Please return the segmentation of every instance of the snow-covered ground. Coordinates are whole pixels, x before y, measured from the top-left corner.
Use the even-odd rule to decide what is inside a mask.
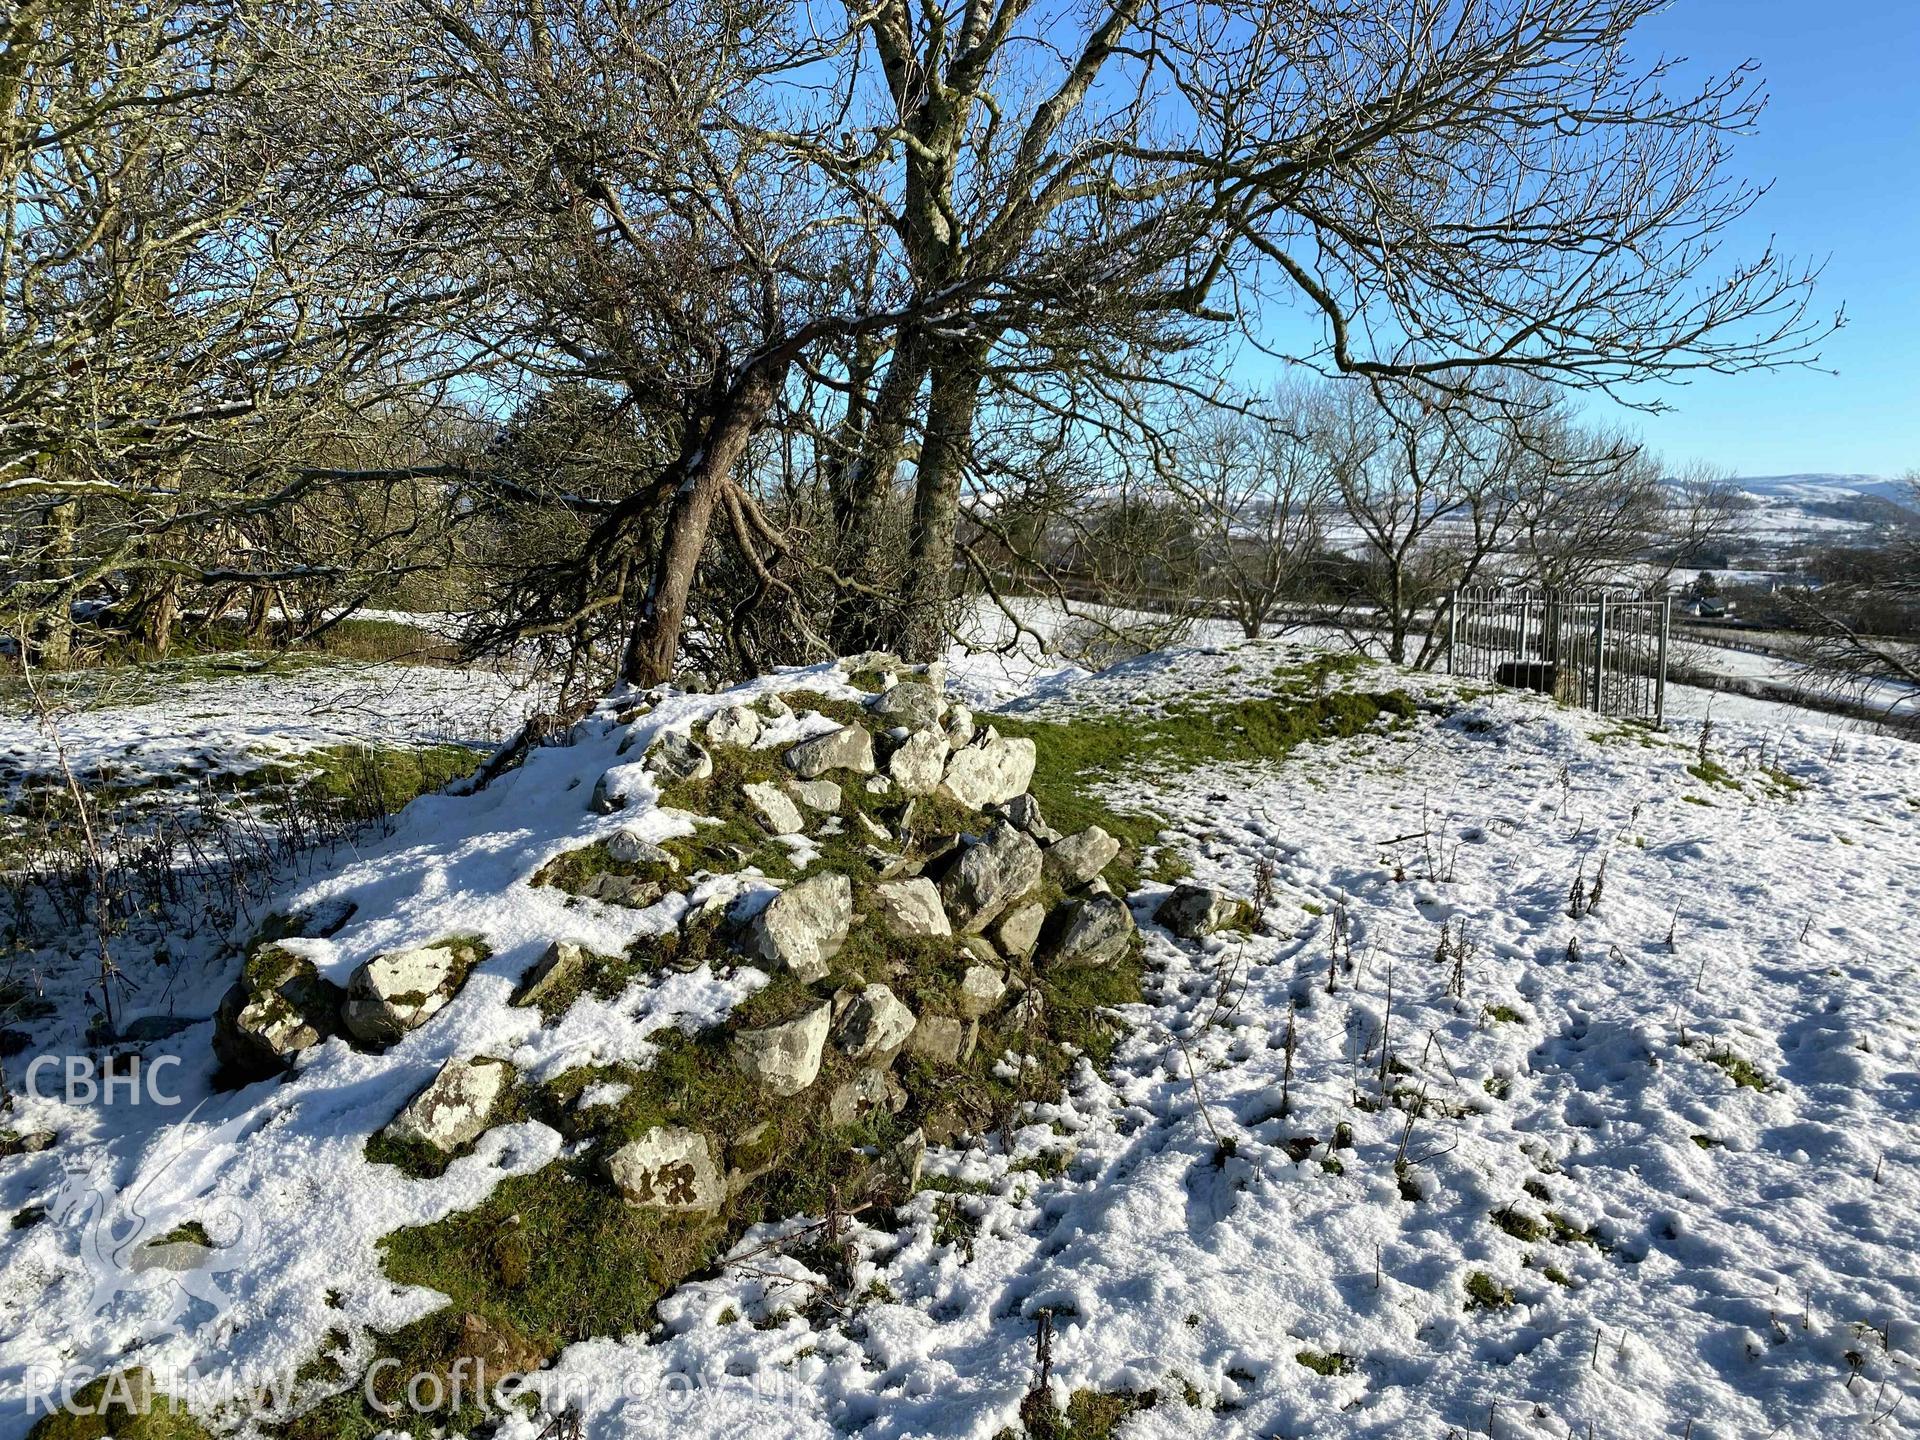
[[[1740,681],[1756,681],[1774,691],[1799,696],[1817,697],[1826,692],[1822,680],[1786,654],[1685,639],[1675,640],[1672,653],[1673,665],[1698,673]],[[1920,713],[1920,694],[1913,687],[1889,680],[1870,682],[1844,690],[1840,698],[1890,718],[1906,719]],[[1695,714],[1692,701],[1683,697],[1683,713]]]
[[[900,1232],[855,1229],[863,1307],[838,1323],[794,1315],[793,1258],[729,1268],[670,1297],[657,1336],[610,1336],[571,1347],[533,1388],[580,1407],[588,1436],[998,1436],[1033,1382],[1035,1312],[1054,1311],[1053,1389],[1158,1392],[1121,1435],[1825,1438],[1920,1434],[1920,983],[1910,931],[1920,907],[1920,746],[1852,733],[1782,706],[1755,725],[1716,699],[1705,767],[1693,719],[1653,736],[1519,694],[1461,696],[1444,681],[1376,667],[1346,683],[1406,688],[1431,704],[1403,729],[1299,748],[1278,763],[1169,772],[1148,747],[1105,786],[1160,814],[1200,880],[1248,897],[1269,877],[1261,934],[1184,945],[1151,924],[1161,886],[1134,895],[1155,976],[1107,1075],[1082,1064],[1068,1093],[1037,1106],[1014,1147],[934,1152],[928,1170],[979,1193],[918,1195]],[[611,1055],[642,1058],[660,1025],[719,1014],[743,992],[708,969],[639,983],[617,1002],[582,1002],[553,1028],[505,1003],[519,973],[556,936],[615,950],[674,911],[578,907],[523,883],[547,859],[614,827],[584,801],[623,743],[692,723],[722,701],[683,695],[632,727],[604,712],[480,796],[416,801],[396,828],[284,901],[356,900],[352,923],[307,951],[335,979],[378,950],[443,934],[480,933],[494,952],[441,1017],[381,1056],[327,1043],[287,1083],[212,1094],[206,1023],[161,1042],[192,1113],[21,1098],[8,1126],[61,1132],[53,1151],[0,1161],[0,1213],[52,1204],[78,1174],[168,1225],[219,1200],[241,1237],[199,1308],[118,1270],[107,1295],[83,1225],[0,1229],[0,1437],[25,1431],[31,1390],[50,1372],[105,1363],[266,1371],[311,1358],[330,1331],[394,1325],[439,1303],[382,1275],[377,1238],[477,1203],[502,1177],[547,1165],[561,1137],[533,1121],[499,1128],[438,1180],[407,1180],[362,1158],[362,1144],[449,1055],[495,1053],[539,1074]],[[1213,635],[1091,675],[1028,646],[955,658],[953,688],[973,701],[1066,720],[1255,695],[1304,648]],[[160,702],[137,723],[156,751],[192,724],[326,726],[262,696],[260,711],[189,721],[203,700]],[[672,826],[642,792],[618,823]],[[506,1418],[505,1440],[534,1440],[545,1416]],[[974,1234],[961,1248],[939,1212],[957,1203]],[[403,722],[426,707],[398,695],[379,710]]]
[[[107,766],[123,784],[182,772],[246,768],[262,759],[347,743],[416,745],[495,742],[510,734],[539,703],[539,690],[526,676],[478,667],[459,668],[321,659],[240,656],[218,663],[224,673],[210,673],[209,662],[149,665],[112,675],[80,671],[64,683],[41,681],[54,732],[76,772],[91,773]],[[40,774],[53,762],[48,726],[16,681],[0,704],[0,769]]]

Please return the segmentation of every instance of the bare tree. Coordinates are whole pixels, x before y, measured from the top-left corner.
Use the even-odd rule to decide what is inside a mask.
[[[382,198],[351,178],[366,161],[363,99],[394,89],[380,57],[338,48],[336,33],[295,4],[178,3],[147,10],[94,0],[49,0],[0,15],[0,191],[0,499],[13,521],[4,566],[11,604],[36,625],[43,658],[58,663],[71,651],[74,602],[98,593],[163,646],[187,587],[271,586],[350,570],[309,543],[277,551],[235,542],[253,516],[309,501],[319,488],[379,481],[310,462],[331,443],[365,446],[372,411],[419,386],[403,364],[421,334],[411,319],[436,303],[438,277],[423,269]]]
[[[1326,394],[1315,430],[1315,441],[1325,456],[1341,506],[1339,527],[1360,559],[1361,610],[1343,612],[1342,621],[1359,640],[1378,639],[1387,658],[1395,663],[1423,663],[1431,643],[1431,619],[1449,590],[1472,579],[1471,556],[1491,553],[1504,529],[1507,490],[1488,479],[1492,471],[1481,448],[1490,440],[1478,417],[1463,401],[1434,405],[1396,385],[1340,384]]]
[[[1163,438],[1167,455],[1159,472],[1177,506],[1192,516],[1201,562],[1200,594],[1235,620],[1249,639],[1266,634],[1282,601],[1300,598],[1306,571],[1323,546],[1338,493],[1325,445],[1314,445],[1311,433],[1317,396],[1307,386],[1281,386],[1255,410],[1189,407],[1181,423]]]
[[[1740,491],[1727,470],[1701,462],[1686,466],[1668,482],[1667,498],[1661,523],[1651,538],[1648,555],[1652,570],[1648,587],[1657,593],[1670,589],[1676,569],[1699,568],[1706,557],[1740,537],[1754,502]]]
[[[1695,369],[1731,370],[1795,360],[1817,332],[1803,310],[1811,277],[1768,253],[1719,271],[1715,238],[1752,205],[1757,192],[1726,177],[1727,147],[1759,105],[1748,68],[1671,95],[1672,67],[1632,60],[1628,40],[1660,0],[1507,0],[1465,7],[1436,3],[1145,5],[1117,0],[1071,14],[1009,0],[946,11],[882,4],[863,26],[889,85],[877,154],[898,159],[898,179],[871,180],[863,151],[860,185],[900,235],[913,284],[933,290],[999,266],[1024,302],[927,335],[902,332],[875,392],[910,410],[924,369],[927,398],[915,472],[915,526],[897,631],[909,650],[928,651],[952,571],[953,525],[983,393],[1048,365],[1110,375],[1151,370],[1157,356],[1203,342],[1206,325],[1238,322],[1256,338],[1262,305],[1304,301],[1323,323],[1323,343],[1303,358],[1335,371],[1465,394],[1478,372],[1529,373],[1559,384],[1609,389]],[[890,485],[903,424],[877,424],[876,458],[855,467],[867,484]]]
[[[1510,421],[1499,467],[1512,496],[1509,574],[1543,589],[1567,589],[1600,584],[1638,587],[1636,572],[1643,552],[1665,531],[1670,499],[1657,459],[1624,434],[1582,425],[1573,419],[1561,400]]]
[[[399,515],[436,487],[512,498],[475,509],[573,536],[508,624],[559,637],[624,630],[622,674],[646,682],[671,674],[691,617],[736,639],[781,627],[797,647],[939,649],[996,463],[981,436],[1023,414],[1087,429],[1129,474],[1151,453],[1139,406],[1153,390],[1211,392],[1230,343],[1268,344],[1267,314],[1303,308],[1320,334],[1290,359],[1380,385],[1446,423],[1509,376],[1612,391],[1680,373],[1794,363],[1821,333],[1805,313],[1811,276],[1770,253],[1727,264],[1718,240],[1757,195],[1728,177],[1728,148],[1760,103],[1748,68],[1683,87],[1668,63],[1633,59],[1635,28],[1665,0],[1100,0],[1090,7],[1007,0],[846,7],[564,0],[352,0],[316,11],[285,0],[171,5],[152,17],[94,0],[53,0],[7,13],[3,70],[14,78],[0,161],[12,193],[0,280],[7,308],[0,464],[14,537],[7,574],[57,652],[75,598],[100,592],[161,634],[190,584],[204,602],[330,582],[326,606],[346,605],[411,542]],[[377,420],[399,403],[515,402],[563,381],[602,391],[656,443],[581,488],[518,474],[469,442],[383,449]],[[391,516],[377,494],[359,511],[382,541],[373,564],[259,548],[286,528],[254,520],[319,493],[422,484]],[[1404,597],[1441,522],[1419,509],[1385,582]],[[1427,448],[1424,493],[1450,488],[1448,450]],[[1492,491],[1447,508],[1477,523]]]
[[[1821,583],[1787,590],[1781,598],[1803,634],[1799,648],[1806,673],[1827,689],[1859,698],[1880,684],[1912,689],[1902,712],[1911,720],[1920,707],[1920,603],[1920,530],[1909,528],[1892,535],[1883,547],[1844,555],[1830,552],[1820,557]],[[1912,505],[1920,508],[1920,471],[1906,477]]]

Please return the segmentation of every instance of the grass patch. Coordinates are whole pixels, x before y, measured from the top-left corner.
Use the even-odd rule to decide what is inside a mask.
[[[620,861],[613,858],[604,842],[595,842],[556,857],[540,868],[530,882],[537,886],[552,886],[575,896],[588,893],[593,882],[603,875],[612,875],[660,885],[662,891],[675,885],[681,873],[671,864],[659,861]],[[675,856],[683,868],[686,862]]]
[[[1544,1238],[1548,1231],[1539,1220],[1509,1207],[1491,1213],[1489,1218],[1495,1226],[1510,1236],[1525,1243],[1534,1243]]]
[[[1545,1219],[1553,1237],[1559,1244],[1582,1244],[1604,1249],[1594,1231],[1576,1225],[1559,1211],[1546,1211]]]
[[[1489,1007],[1488,1014],[1491,1019],[1500,1023],[1524,1023],[1525,1016],[1513,1007],[1502,1004]]]
[[[1511,1288],[1500,1284],[1484,1272],[1476,1271],[1469,1274],[1465,1283],[1467,1296],[1466,1309],[1504,1310],[1514,1304],[1514,1295]]]
[[[1328,1353],[1308,1349],[1297,1352],[1295,1359],[1303,1366],[1325,1378],[1352,1374],[1353,1364],[1351,1356],[1338,1352]]]
[[[458,647],[433,632],[400,620],[354,617],[339,622],[311,641],[303,642],[300,648],[344,659],[375,662],[400,661],[429,661],[452,663],[460,659]]]
[[[398,1282],[427,1285],[450,1296],[453,1312],[476,1312],[507,1326],[548,1356],[574,1340],[644,1331],[656,1300],[677,1282],[711,1262],[727,1232],[725,1222],[626,1206],[613,1192],[593,1161],[581,1156],[557,1162],[536,1173],[506,1178],[482,1206],[427,1227],[396,1232],[382,1241],[388,1274]],[[432,1336],[403,1334],[403,1341],[417,1346]]]
[[[838,697],[831,697],[812,690],[801,689],[783,692],[781,697],[796,712],[815,711],[841,725],[872,725],[873,718],[863,703]],[[870,680],[876,672],[861,672],[862,677],[868,679],[870,683],[856,683],[854,677],[849,677],[849,683],[870,693],[877,693],[880,688],[877,681]]]
[[[1021,1417],[1029,1440],[1110,1440],[1123,1422],[1139,1411],[1153,1408],[1157,1402],[1157,1392],[1131,1393],[1105,1393],[1083,1389],[1072,1394],[1064,1411],[1053,1409],[1049,1397],[1039,1392],[1031,1392],[1021,1405]]]
[[[1689,775],[1707,785],[1733,790],[1739,790],[1739,782],[1719,762],[1710,757],[1704,757],[1686,767],[1686,771]]]
[[[415,748],[342,744],[275,760],[238,778],[236,784],[244,791],[278,783],[296,787],[324,806],[354,814],[392,814],[423,794],[434,793],[453,781],[473,774],[485,757],[481,751],[461,745],[446,744]]]
[[[1717,1051],[1709,1049],[1705,1058],[1724,1072],[1737,1087],[1751,1089],[1758,1092],[1765,1092],[1771,1088],[1771,1079],[1749,1061],[1727,1048]]]
[[[1767,766],[1762,769],[1762,775],[1783,799],[1806,790],[1806,783],[1777,766]]]
[[[73,1393],[71,1406],[58,1409],[40,1419],[28,1433],[28,1440],[179,1440],[211,1440],[211,1432],[187,1411],[183,1404],[154,1389],[149,1371],[138,1368],[102,1376]]]
[[[1139,855],[1155,845],[1164,822],[1156,814],[1119,811],[1090,792],[1087,782],[1116,779],[1149,756],[1158,774],[1174,773],[1219,763],[1260,764],[1280,761],[1303,743],[1351,737],[1411,721],[1418,709],[1405,691],[1324,690],[1332,677],[1351,674],[1365,665],[1357,657],[1324,656],[1307,665],[1278,671],[1288,688],[1280,695],[1209,705],[1182,703],[1168,706],[1162,713],[1079,717],[1065,723],[995,715],[990,719],[1003,734],[1033,738],[1038,750],[1031,788],[1050,824],[1069,833],[1097,823],[1125,846],[1118,877],[1129,890],[1139,882]],[[1186,872],[1163,861],[1152,878],[1171,881]]]
[[[996,1193],[996,1187],[990,1183],[964,1180],[955,1177],[928,1174],[922,1177],[920,1189],[944,1194],[963,1195],[990,1195]]]
[[[213,1248],[213,1243],[203,1223],[197,1220],[189,1220],[158,1237],[145,1241],[143,1248],[155,1248],[180,1243],[191,1244],[206,1248]]]

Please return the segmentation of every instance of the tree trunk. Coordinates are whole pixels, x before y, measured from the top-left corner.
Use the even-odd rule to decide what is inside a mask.
[[[78,502],[71,500],[51,507],[46,518],[47,541],[42,564],[42,574],[56,585],[64,582],[70,574],[78,522]],[[51,668],[64,667],[72,657],[73,631],[70,597],[61,594],[46,617],[40,644],[40,663]]]
[[[245,625],[245,639],[251,645],[263,645],[267,642],[271,613],[271,586],[257,585],[251,588]]]
[[[143,618],[144,640],[149,653],[157,657],[163,657],[169,652],[172,633],[179,611],[179,583],[177,577],[169,576],[162,580],[156,593],[148,600]]]
[[[864,423],[832,483],[841,577],[867,589],[840,587],[829,631],[834,646],[845,655],[883,646],[893,625],[871,591],[885,589],[888,578],[884,545],[887,513],[893,494],[893,479],[905,449],[907,429],[927,368],[925,345],[912,332],[901,334]]]
[[[1392,563],[1389,580],[1389,641],[1388,658],[1391,663],[1398,665],[1404,664],[1406,655],[1407,619],[1404,609],[1404,573],[1398,560]]]
[[[717,503],[774,397],[787,368],[786,361],[769,361],[751,366],[720,399],[706,425],[696,430],[700,441],[681,462],[684,477],[673,500],[645,604],[628,640],[621,677],[632,685],[645,686],[667,683],[673,675],[690,596]]]
[[[932,358],[926,431],[920,451],[908,572],[903,583],[904,606],[897,637],[900,656],[914,662],[934,661],[943,652],[947,635],[952,571],[956,554],[959,504],[982,379],[977,356],[969,346],[943,346]]]

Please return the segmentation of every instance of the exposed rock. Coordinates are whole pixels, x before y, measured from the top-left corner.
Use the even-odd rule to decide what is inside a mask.
[[[941,783],[950,749],[948,740],[937,730],[925,729],[916,731],[894,750],[887,762],[887,774],[904,794],[911,796],[933,793]]]
[[[573,892],[584,897],[635,908],[643,908],[657,902],[666,892],[666,886],[658,881],[641,877],[610,872],[604,872],[593,876]]]
[[[744,706],[734,705],[721,709],[706,721],[705,730],[707,741],[714,746],[751,746],[758,737],[762,727],[760,717]]]
[[[674,1126],[656,1126],[615,1152],[608,1161],[608,1175],[629,1205],[681,1212],[702,1213],[716,1211],[725,1201],[727,1191],[707,1136],[698,1131]]]
[[[687,668],[675,673],[672,679],[673,686],[687,694],[704,694],[712,692],[712,682],[704,672],[694,668]]]
[[[0,1157],[10,1158],[17,1156],[41,1153],[52,1148],[58,1141],[58,1133],[51,1130],[38,1130],[21,1133],[0,1132]]]
[[[1120,843],[1099,826],[1091,826],[1080,832],[1060,839],[1044,852],[1046,871],[1065,888],[1073,889],[1086,884],[1098,876],[1119,854]]]
[[[708,779],[713,773],[712,758],[708,751],[690,738],[677,732],[670,731],[661,735],[647,753],[646,764],[663,783],[690,782]]]
[[[793,709],[783,697],[776,693],[769,693],[761,697],[759,704],[760,711],[768,718],[777,721],[789,719],[794,715]]]
[[[452,940],[381,954],[362,964],[351,975],[341,1013],[345,1028],[360,1042],[378,1047],[392,1044],[444,1008],[479,958],[478,950],[466,942]]]
[[[952,1015],[922,1015],[904,1045],[907,1052],[940,1064],[957,1064],[971,1056],[977,1038],[978,1024]]]
[[[845,940],[852,917],[852,885],[845,875],[829,871],[797,883],[773,898],[749,923],[748,948],[752,954],[809,982],[825,977],[830,960]]]
[[[992,928],[992,938],[1000,953],[1012,960],[1024,957],[1033,951],[1046,917],[1046,908],[1037,902],[1013,907]]]
[[[904,937],[943,937],[951,935],[952,930],[937,887],[929,878],[915,877],[889,881],[876,885],[872,893],[877,916],[893,935]]]
[[[954,751],[948,759],[942,789],[959,803],[975,810],[1009,801],[1027,790],[1034,769],[1036,750],[1032,739],[1000,737],[990,726],[968,744]]]
[[[845,657],[840,664],[850,683],[856,687],[878,692],[889,687],[904,675],[913,674],[925,675],[930,667],[909,665],[893,652],[876,650]],[[936,683],[944,686],[944,665],[938,672]]]
[[[875,697],[868,707],[875,715],[883,718],[887,724],[903,726],[912,731],[929,730],[938,726],[945,706],[942,696],[931,685],[915,682],[900,682]]]
[[[944,724],[945,732],[951,745],[956,749],[966,746],[975,738],[976,730],[973,714],[966,706],[956,703],[948,710]]]
[[[492,1110],[511,1082],[513,1067],[498,1059],[478,1057],[447,1061],[433,1081],[420,1091],[384,1130],[390,1138],[425,1145],[443,1154],[450,1153],[484,1133]]]
[[[894,837],[888,829],[863,811],[855,811],[854,820],[861,830],[870,840],[883,844],[891,843]]]
[[[726,1188],[731,1195],[738,1192],[773,1169],[780,1155],[777,1132],[771,1121],[760,1121],[731,1139],[726,1146],[727,1162]]]
[[[1038,801],[1030,792],[1015,796],[997,808],[1013,824],[1044,845],[1053,844],[1061,838],[1060,833],[1044,821]]]
[[[863,858],[874,868],[876,879],[889,880],[918,873],[918,867],[912,864],[906,857],[877,845],[869,845],[862,848]]]
[[[916,1019],[911,1010],[884,984],[870,984],[847,1004],[840,1028],[840,1047],[854,1060],[883,1059],[892,1056],[908,1038],[916,1026]]]
[[[838,813],[842,807],[843,793],[839,783],[824,779],[809,780],[791,780],[785,783],[789,793],[810,809],[823,813],[831,814]]]
[[[866,792],[875,795],[884,795],[890,793],[893,787],[891,780],[887,777],[875,774],[867,777],[863,783]]]
[[[596,782],[589,801],[592,810],[601,814],[612,814],[626,807],[630,797],[636,790],[650,788],[652,783],[642,766],[628,764],[613,767],[604,772]]]
[[[622,829],[609,836],[603,844],[609,858],[619,863],[656,865],[669,872],[678,872],[679,862],[663,847],[634,830]]]
[[[976,963],[999,967],[1002,962],[1002,957],[994,945],[984,935],[964,934],[954,937],[954,947],[960,958]]]
[[[804,820],[794,801],[777,785],[767,782],[748,783],[743,788],[744,798],[756,817],[771,834],[781,835],[799,833],[804,827]]]
[[[911,1196],[919,1186],[928,1143],[926,1133],[922,1128],[917,1127],[897,1142],[886,1153],[887,1164],[897,1175],[907,1195]]]
[[[828,1120],[835,1127],[850,1126],[882,1106],[895,1115],[906,1106],[908,1097],[904,1088],[889,1070],[866,1066],[835,1088],[828,1101]]]
[[[961,931],[979,934],[1008,906],[1032,889],[1042,876],[1042,854],[1032,839],[1002,819],[993,823],[985,837],[963,850],[941,880],[941,890],[951,922]]]
[[[297,1054],[336,1033],[342,993],[339,987],[319,977],[312,962],[274,943],[258,947],[247,959],[235,984],[225,993],[216,1013],[212,1044],[220,1062],[238,1077],[264,1078],[287,1068]]]
[[[1119,898],[1109,895],[1097,895],[1064,901],[1049,915],[1038,946],[1040,962],[1051,967],[1108,965],[1125,953],[1136,930],[1129,908]]]
[[[818,1074],[832,1019],[832,1003],[823,1001],[794,1020],[765,1028],[737,1031],[731,1039],[731,1051],[735,1064],[777,1096],[793,1096],[811,1085]]]
[[[977,1020],[997,1009],[1006,995],[1007,985],[1004,975],[998,966],[981,964],[967,966],[959,986],[958,1007],[962,1017],[969,1020]]]
[[[969,1132],[957,1106],[950,1104],[940,1104],[929,1110],[924,1116],[920,1128],[927,1144],[946,1146],[952,1144],[958,1138]]]
[[[787,767],[802,779],[814,779],[832,770],[846,770],[863,775],[872,775],[876,769],[872,734],[863,727],[851,724],[797,743],[786,751],[784,759]]]
[[[1198,939],[1232,922],[1238,913],[1239,902],[1221,891],[1192,884],[1180,884],[1162,901],[1155,912],[1155,922],[1175,934],[1187,939]]]
[[[1043,1033],[1044,1000],[1039,988],[1027,987],[1016,989],[1010,982],[1009,989],[1013,993],[1001,1023],[1014,1032],[1026,1032]]]
[[[584,975],[590,954],[582,946],[568,941],[552,942],[536,962],[525,974],[511,1002],[514,1006],[537,1006],[577,985]]]

